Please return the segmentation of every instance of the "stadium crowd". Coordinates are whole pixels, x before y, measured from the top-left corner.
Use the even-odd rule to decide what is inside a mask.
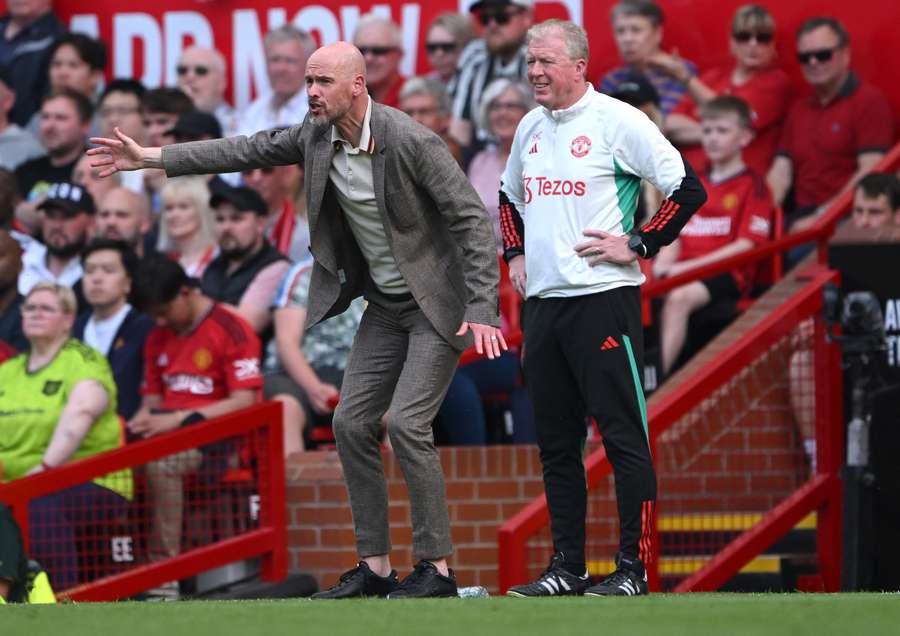
[[[192,45],[177,60],[177,86],[147,87],[131,77],[107,80],[108,45],[85,34],[67,32],[48,0],[9,4],[10,14],[0,17],[0,361],[0,424],[0,476],[8,481],[118,446],[115,417],[124,422],[129,440],[150,437],[266,399],[283,403],[285,454],[307,449],[313,429],[328,429],[363,308],[359,298],[347,312],[304,331],[312,259],[302,165],[267,167],[237,173],[167,178],[162,170],[148,169],[101,178],[85,154],[90,136],[114,137],[114,128],[147,146],[240,135],[298,124],[308,115],[305,64],[317,46],[310,34],[292,24],[278,27],[264,36],[265,64],[270,87],[241,112],[226,100],[227,59],[218,50]],[[851,34],[833,17],[811,17],[798,29],[791,54],[799,60],[808,87],[794,86],[778,62],[775,19],[761,4],[742,5],[723,29],[733,61],[720,68],[701,68],[662,47],[664,14],[652,0],[622,0],[611,10],[611,27],[622,61],[596,80],[597,89],[643,110],[696,169],[710,198],[671,246],[664,247],[644,272],[650,279],[673,276],[732,256],[783,234],[807,229],[845,190],[856,189],[851,222],[862,229],[900,223],[900,185],[895,175],[870,172],[896,140],[894,116],[885,96],[851,70]],[[503,244],[498,192],[518,123],[535,105],[527,75],[525,35],[534,22],[534,0],[480,0],[468,15],[442,14],[424,30],[429,71],[418,77],[401,76],[402,34],[397,24],[377,15],[362,16],[352,40],[365,59],[369,94],[377,102],[398,108],[441,138],[469,178],[493,222],[499,257]],[[457,445],[535,441],[534,420],[515,350],[459,367],[433,426],[437,443]],[[759,293],[768,281],[758,268],[747,267],[674,289],[656,307],[658,367],[665,378],[715,333],[701,315],[712,310],[734,316],[738,302]],[[170,514],[181,502],[153,501],[152,559],[178,554],[181,519]],[[147,467],[150,492],[175,494],[184,474],[204,461],[200,450]],[[84,493],[64,493],[36,508],[34,528],[60,496],[97,497],[116,505],[131,491],[130,479],[110,477]],[[637,226],[651,217],[663,196],[645,182],[637,196]],[[33,394],[48,404],[35,428],[17,408]],[[43,377],[62,372],[68,385],[49,392]],[[502,315],[506,334],[518,329],[520,315]],[[45,536],[31,543],[39,559]],[[796,263],[809,251],[800,247],[790,258]],[[57,544],[48,553],[71,559]]]

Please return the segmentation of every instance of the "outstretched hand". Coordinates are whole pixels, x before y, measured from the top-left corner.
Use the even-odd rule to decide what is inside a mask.
[[[471,328],[474,338],[474,343],[476,351],[479,355],[487,355],[488,359],[493,359],[497,358],[501,355],[501,351],[507,351],[508,348],[502,333],[500,329],[489,325],[464,321],[456,334],[458,336],[464,336]]]
[[[91,164],[92,167],[102,169],[97,175],[102,178],[113,175],[117,172],[134,170],[151,167],[161,167],[152,161],[154,157],[158,158],[161,154],[159,148],[143,148],[132,139],[123,133],[117,127],[113,130],[116,139],[104,138],[91,138],[90,142],[98,147],[89,149],[86,153],[94,159]]]

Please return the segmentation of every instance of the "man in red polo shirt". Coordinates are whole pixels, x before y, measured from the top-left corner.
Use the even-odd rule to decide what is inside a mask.
[[[130,434],[141,437],[152,437],[205,419],[217,417],[251,405],[256,399],[262,384],[260,369],[260,343],[252,328],[241,318],[205,296],[192,284],[179,264],[161,256],[153,255],[143,260],[135,280],[136,303],[156,319],[158,326],[149,334],[145,347],[145,372],[142,407],[127,425]],[[183,475],[198,469],[202,462],[221,458],[206,457],[196,448],[147,465],[148,492],[153,513],[149,550],[151,560],[159,560],[178,555],[180,548],[183,496]]]
[[[786,216],[786,225],[792,233],[809,228],[832,200],[851,187],[878,162],[894,142],[893,113],[884,95],[874,87],[861,81],[850,69],[849,35],[841,23],[829,16],[808,19],[798,30],[797,53],[805,78],[815,91],[813,96],[801,99],[794,103],[788,115],[777,154],[767,178],[776,203],[781,205],[793,183],[795,204]]]

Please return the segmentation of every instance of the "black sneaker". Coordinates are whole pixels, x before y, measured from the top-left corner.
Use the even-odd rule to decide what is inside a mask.
[[[564,554],[556,553],[552,557],[549,565],[537,580],[531,583],[508,588],[507,595],[514,597],[543,597],[563,595],[582,595],[591,583],[587,573],[582,576],[575,575],[564,568]]]
[[[620,554],[616,558],[617,569],[596,585],[589,588],[583,593],[587,596],[621,596],[648,595],[647,575],[643,564],[640,559],[630,559]]]
[[[384,597],[396,589],[398,585],[398,575],[393,569],[387,577],[381,577],[375,574],[364,561],[360,561],[355,568],[342,574],[338,582],[332,588],[313,594],[310,598],[315,600],[328,599],[339,599],[369,597]]]
[[[449,576],[442,576],[433,564],[422,559],[415,566],[413,572],[402,581],[397,588],[388,595],[388,599],[425,598],[444,597],[458,597],[458,592],[456,580],[453,570],[449,568]]]

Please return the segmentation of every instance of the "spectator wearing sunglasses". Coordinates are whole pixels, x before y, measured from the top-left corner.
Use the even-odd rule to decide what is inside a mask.
[[[804,22],[797,32],[797,57],[806,80],[815,94],[795,101],[789,111],[775,158],[767,179],[777,204],[784,204],[789,189],[793,186],[794,199],[792,207],[786,207],[785,223],[791,233],[809,228],[835,198],[850,188],[880,160],[896,138],[892,111],[883,94],[873,86],[861,80],[850,68],[850,36],[840,21],[830,17],[814,17]],[[798,260],[803,254],[797,251],[790,260]]]
[[[533,20],[533,0],[478,0],[469,9],[482,26],[482,38],[470,42],[460,56],[458,64],[458,76],[453,97],[453,119],[449,133],[466,148],[476,141],[487,141],[488,133],[478,125],[479,110],[485,88],[495,79],[526,80],[527,74],[525,35]]]
[[[398,68],[403,55],[402,34],[398,26],[390,20],[374,14],[367,14],[360,19],[352,41],[363,55],[366,65],[366,81],[370,96],[376,102],[396,108],[400,105],[400,91],[405,81]]]
[[[259,131],[292,126],[301,123],[305,118],[308,108],[308,102],[305,84],[305,74],[307,57],[317,48],[315,42],[308,32],[290,24],[286,24],[271,31],[265,36],[264,45],[266,60],[266,68],[269,87],[262,90],[260,96],[247,108],[238,125],[238,133],[244,135],[251,135]]]
[[[714,98],[725,94],[742,98],[751,108],[754,138],[743,152],[743,159],[747,165],[759,174],[765,175],[771,166],[782,127],[791,99],[791,83],[787,74],[776,65],[775,22],[767,9],[754,3],[738,8],[731,23],[730,50],[735,64],[711,69],[698,76],[691,73],[684,62],[676,57],[662,54],[660,68],[685,85],[687,93],[664,122],[666,136],[678,146],[685,158],[694,166],[703,170],[707,160],[700,143],[702,134],[699,112],[702,107]]]
[[[438,15],[430,24],[426,33],[425,46],[428,62],[432,70],[426,76],[444,83],[452,95],[455,90],[457,64],[461,53],[465,46],[476,37],[474,26],[468,16],[456,13],[449,12]]]
[[[237,133],[238,113],[225,99],[226,79],[226,64],[224,56],[216,49],[197,46],[193,46],[184,50],[176,66],[177,84],[192,100],[197,110],[214,115],[218,121],[225,136],[233,136]]]
[[[660,47],[663,35],[664,15],[661,8],[652,0],[623,0],[611,8],[611,19],[614,38],[624,65],[608,72],[600,81],[599,91],[608,95],[616,94],[620,82],[631,81],[635,74],[642,74],[649,80],[659,95],[661,110],[664,116],[668,115],[686,92],[685,82],[689,76],[696,75],[696,68],[694,64],[663,52]],[[673,58],[684,65],[684,75],[677,79],[664,70],[670,65]]]

